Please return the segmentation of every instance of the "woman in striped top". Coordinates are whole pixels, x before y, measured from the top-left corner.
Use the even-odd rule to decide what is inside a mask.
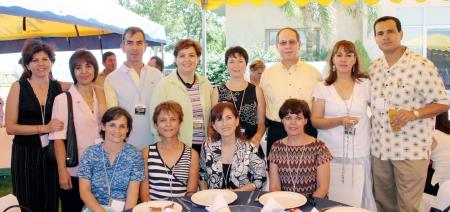
[[[177,103],[173,101],[167,101],[160,104],[154,109],[153,118],[154,125],[161,139],[160,141],[147,147],[142,150],[142,154],[147,164],[145,168],[145,175],[149,178],[141,183],[140,196],[142,201],[165,199],[172,197],[178,197],[195,193],[198,187],[199,167],[199,155],[195,150],[181,142],[178,138],[180,128],[183,117],[182,107]]]

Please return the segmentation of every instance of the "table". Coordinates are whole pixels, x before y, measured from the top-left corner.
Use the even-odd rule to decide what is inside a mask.
[[[234,202],[229,205],[249,205],[258,207],[263,208],[263,205],[255,200],[258,196],[264,195],[262,194],[269,193],[263,191],[259,192],[255,191],[256,192],[236,192],[238,199]],[[318,198],[314,198],[315,207],[319,210],[331,207],[340,205],[345,206],[344,204],[330,200]],[[183,211],[190,211],[201,212],[208,211],[202,206],[196,206],[186,201],[181,201],[180,198],[173,198],[172,200],[183,206]],[[313,208],[312,201],[309,202],[299,208],[303,211],[308,212]],[[191,196],[186,196],[184,197],[180,197],[186,200],[191,201]],[[250,202],[250,204],[246,203]]]

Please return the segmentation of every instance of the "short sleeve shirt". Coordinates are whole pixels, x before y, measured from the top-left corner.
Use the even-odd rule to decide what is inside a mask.
[[[389,108],[393,107],[400,109],[412,110],[421,108],[431,103],[436,103],[448,105],[449,101],[444,86],[443,82],[436,68],[432,62],[425,58],[407,49],[399,60],[393,65],[389,67],[384,57],[379,58],[371,63],[369,70],[369,74],[371,81],[371,107],[373,116],[372,121],[372,137],[371,154],[376,157],[382,160],[414,160],[429,159],[432,139],[432,134],[435,123],[435,118],[425,118],[409,122],[398,132],[393,132],[390,126],[389,116],[387,112]]]
[[[101,142],[88,148],[83,155],[80,164],[78,171],[78,177],[89,180],[91,183],[91,190],[98,202],[103,205],[108,205],[110,198],[119,200],[126,201],[126,195],[129,183],[132,181],[142,181],[145,179],[144,170],[144,162],[143,158],[137,149],[130,144],[126,143],[114,161],[112,167],[109,162],[109,154],[103,149],[102,144],[105,142]],[[108,193],[109,195],[108,187],[109,182],[111,182],[111,193],[109,198]]]
[[[321,141],[317,140],[314,142],[299,146],[289,146],[282,142],[287,139],[281,139],[274,143],[268,157],[269,162],[277,165],[282,191],[288,191],[297,192],[306,195],[312,194],[317,188],[317,168],[323,164],[327,163],[332,160],[332,156],[325,144]]]

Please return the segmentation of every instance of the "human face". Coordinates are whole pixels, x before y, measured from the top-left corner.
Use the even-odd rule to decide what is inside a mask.
[[[296,136],[300,135],[304,133],[304,126],[306,125],[307,121],[303,114],[289,114],[283,118],[282,121],[283,124],[288,136]]]
[[[397,29],[396,24],[394,20],[388,20],[386,21],[380,22],[375,25],[375,39],[378,46],[383,53],[390,53],[394,52],[400,48],[401,48],[401,41],[403,36],[403,32],[399,32]]]
[[[159,134],[162,138],[172,138],[177,137],[180,127],[180,121],[179,116],[171,112],[166,111],[162,111],[158,116],[157,119],[156,128]]]
[[[94,66],[83,59],[79,59],[81,60],[76,61],[75,65],[74,70],[75,77],[77,81],[77,84],[82,85],[90,85],[92,82],[94,78]]]
[[[48,78],[49,73],[50,73],[52,66],[53,65],[48,55],[45,51],[41,51],[34,54],[33,53],[32,59],[28,65],[26,65],[27,69],[31,71],[32,75],[32,76],[42,78]]]
[[[106,70],[110,72],[115,70],[117,66],[116,56],[115,55],[111,55],[109,56],[108,56],[103,64]]]
[[[199,62],[199,58],[194,48],[195,47],[189,47],[179,51],[175,60],[177,67],[178,72],[185,74],[189,74],[194,73],[195,69],[196,69]]]
[[[282,31],[281,31],[278,38],[277,48],[280,54],[281,60],[285,60],[288,61],[293,60],[297,60],[299,56],[300,45],[300,41],[297,40],[296,35],[293,31],[286,29]]]
[[[220,120],[216,120],[213,124],[213,128],[220,134],[222,138],[227,137],[234,136],[235,134],[236,127],[240,126],[239,125],[239,118],[234,115],[230,109],[226,108],[225,108],[222,114],[222,119]]]
[[[236,53],[237,54],[232,55],[228,58],[227,67],[230,74],[231,78],[243,78],[246,70],[247,65],[245,59],[241,55]]]
[[[125,39],[122,42],[121,47],[127,58],[127,62],[136,63],[142,63],[142,58],[147,46],[145,39],[143,34],[139,32],[133,33],[135,34],[128,33],[125,35]]]
[[[343,74],[347,73],[351,74],[354,64],[355,66],[356,60],[356,55],[353,53],[346,51],[341,45],[338,50],[333,57],[333,63],[336,68],[337,74]]]
[[[257,82],[259,84],[263,71],[264,73],[264,68],[259,68],[250,72],[250,78],[252,82]]]
[[[124,142],[126,138],[126,134],[128,133],[128,129],[127,120],[124,116],[120,116],[120,117],[114,120],[112,120],[102,125],[102,128],[105,132],[105,142],[120,143]]]

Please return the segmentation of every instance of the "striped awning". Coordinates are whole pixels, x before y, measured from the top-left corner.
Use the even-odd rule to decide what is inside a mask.
[[[227,4],[231,6],[239,6],[245,3],[250,3],[256,6],[257,6],[270,2],[278,6],[281,6],[290,0],[195,0],[198,4],[202,4],[202,2],[206,2],[205,8],[209,10],[212,10],[217,8],[223,5],[223,4]],[[321,5],[326,6],[333,2],[334,1],[338,1],[343,4],[349,6],[354,4],[359,0],[315,0]],[[292,2],[293,2],[300,6],[306,6],[312,0],[292,0]],[[372,5],[377,4],[380,0],[364,0],[365,4]],[[389,0],[392,2],[397,3],[401,2],[401,0]],[[415,0],[418,2],[424,2],[427,0]]]

